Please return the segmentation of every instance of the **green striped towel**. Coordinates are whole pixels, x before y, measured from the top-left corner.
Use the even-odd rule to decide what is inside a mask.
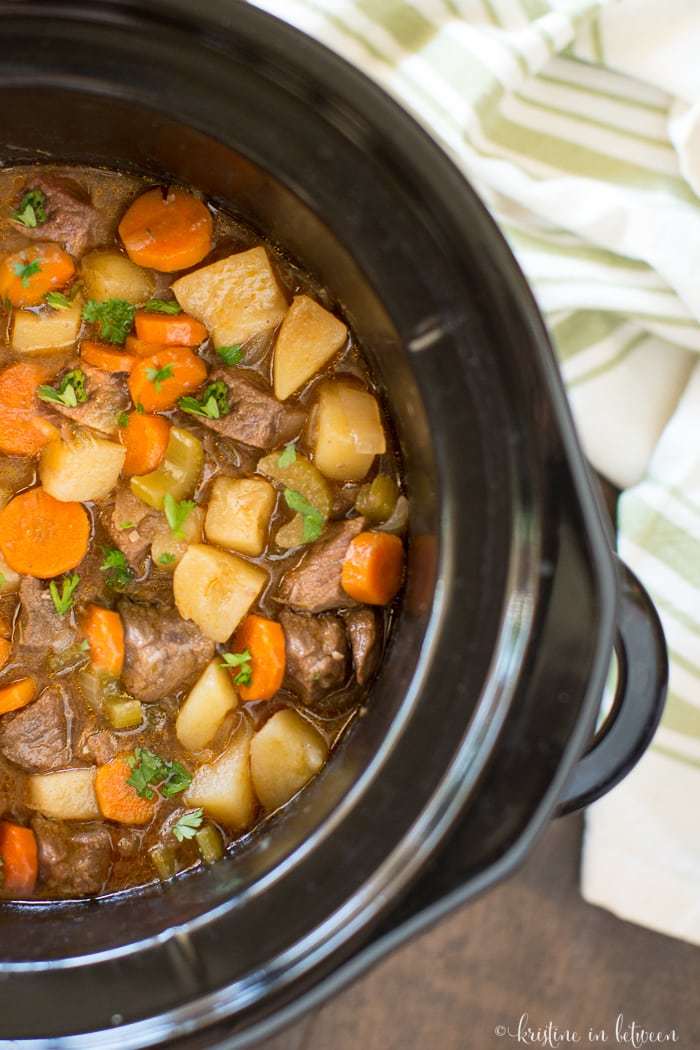
[[[651,591],[663,617],[672,656],[670,701],[652,749],[626,781],[589,811],[582,874],[583,896],[627,919],[700,943],[700,833],[694,804],[700,801],[700,374],[694,354],[700,350],[700,70],[700,4],[692,0],[257,0],[259,5],[323,41],[376,79],[435,135],[476,186],[505,233],[532,286],[549,323],[584,446],[594,466],[625,490],[621,503],[618,547]]]

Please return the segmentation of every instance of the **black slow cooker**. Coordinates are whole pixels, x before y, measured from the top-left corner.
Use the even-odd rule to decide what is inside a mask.
[[[550,345],[527,285],[499,232],[461,174],[410,117],[356,70],[283,23],[234,0],[0,2],[1,163],[87,163],[189,182],[266,232],[336,294],[373,361],[400,441],[412,509],[408,590],[391,645],[365,715],[315,782],[233,854],[210,869],[141,890],[87,902],[0,904],[0,1042],[17,1047],[96,1048],[242,1046],[258,1039],[340,986],[403,938],[512,871],[552,815],[584,805],[612,787],[644,751],[661,713],[667,670],[662,630],[648,597],[613,553],[596,493],[579,449]],[[619,663],[617,698],[606,724],[590,743],[613,650]]]

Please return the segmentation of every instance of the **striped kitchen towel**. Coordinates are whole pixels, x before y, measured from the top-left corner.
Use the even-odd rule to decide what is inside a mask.
[[[258,5],[305,30],[365,70],[417,117],[439,140],[476,186],[503,230],[532,285],[550,327],[584,446],[594,466],[624,490],[620,509],[619,550],[654,595],[666,629],[672,661],[669,705],[650,752],[623,783],[588,812],[581,887],[585,898],[635,922],[700,943],[700,840],[696,810],[700,802],[700,362],[700,61],[700,2],[691,0],[256,0]]]

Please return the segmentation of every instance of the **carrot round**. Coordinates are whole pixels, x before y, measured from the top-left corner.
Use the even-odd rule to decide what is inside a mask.
[[[12,650],[12,644],[9,639],[0,637],[0,668],[6,664]]]
[[[186,314],[175,315],[175,316],[145,311],[137,311],[134,320],[137,338],[145,342],[170,346],[197,346],[208,337],[207,329],[202,323]]]
[[[0,451],[12,455],[36,455],[49,441],[58,437],[58,431],[48,420],[38,415],[39,403],[36,397],[36,391],[39,385],[46,382],[49,374],[45,367],[33,362],[21,362],[9,366],[0,372]]]
[[[165,272],[172,272],[194,266],[208,254],[212,246],[212,217],[204,203],[192,194],[179,189],[170,188],[166,193],[159,187],[141,195],[128,208],[119,225],[119,234],[130,258],[139,265]]]
[[[36,682],[30,677],[24,677],[1,689],[0,690],[0,715],[4,714],[17,710],[26,706],[33,700],[36,694]]]
[[[118,613],[93,604],[89,606],[82,626],[89,645],[91,660],[93,667],[116,678],[120,676],[123,668],[125,650],[123,624]]]
[[[15,572],[46,579],[56,576],[76,567],[86,555],[90,536],[90,519],[81,503],[57,501],[39,486],[15,496],[0,512],[0,551],[8,564]]]
[[[401,541],[396,535],[380,532],[362,532],[351,541],[343,563],[341,581],[343,589],[351,597],[360,602],[373,605],[384,605],[391,601],[401,586],[403,567],[403,546]]]
[[[98,768],[95,777],[95,790],[98,806],[102,815],[106,819],[129,825],[142,825],[151,821],[156,807],[156,799],[151,800],[142,798],[128,782],[132,774],[132,770],[125,756],[121,755]]]
[[[207,372],[204,362],[187,347],[171,347],[137,361],[132,370],[129,380],[129,388],[133,402],[141,406],[148,412],[155,412],[172,408],[180,397],[196,389],[206,380]]]
[[[75,275],[75,266],[72,259],[59,245],[51,243],[40,243],[5,256],[0,265],[0,297],[8,300],[15,307],[35,306],[41,303],[48,292],[65,287]]]
[[[106,372],[116,373],[121,372],[130,373],[137,359],[134,355],[115,349],[113,345],[88,340],[84,340],[80,347],[80,356],[86,363]]]
[[[32,830],[7,821],[0,821],[0,858],[2,862],[2,889],[5,894],[11,893],[20,896],[25,896],[33,892],[38,876],[38,853],[36,839]]]
[[[251,613],[245,618],[235,634],[232,645],[232,651],[237,652],[248,650],[251,656],[252,677],[249,684],[237,686],[242,701],[257,701],[271,699],[281,687],[284,678],[286,662],[285,636],[282,626],[277,622]]]
[[[158,343],[153,343],[147,342],[132,335],[128,335],[125,344],[125,348],[127,352],[137,357],[143,357],[150,356],[162,350],[166,349],[165,345]]]
[[[126,476],[141,475],[155,471],[164,458],[169,441],[170,425],[167,420],[159,416],[135,412],[131,412],[128,416],[127,425],[119,429],[119,439],[126,449],[126,455],[122,471]]]

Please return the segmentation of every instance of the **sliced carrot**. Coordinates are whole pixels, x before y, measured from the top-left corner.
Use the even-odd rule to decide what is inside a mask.
[[[165,272],[172,272],[194,266],[208,254],[212,246],[212,217],[205,204],[191,193],[171,187],[166,193],[160,187],[145,192],[130,205],[119,225],[119,234],[130,258],[139,265]]]
[[[401,541],[396,535],[380,532],[362,532],[351,541],[343,563],[341,581],[343,589],[351,597],[360,602],[375,605],[384,605],[391,601],[401,586],[403,567],[403,546]]]
[[[81,503],[57,501],[39,486],[15,496],[0,512],[0,551],[8,564],[15,572],[41,578],[52,578],[76,567],[86,555],[90,536],[90,519]]]
[[[155,412],[172,408],[180,397],[196,389],[206,380],[207,372],[204,362],[187,347],[170,347],[138,361],[132,370],[129,380],[129,388],[133,402],[143,407],[146,412]]]
[[[33,700],[36,694],[36,684],[33,678],[29,677],[24,677],[1,689],[0,690],[0,715],[14,711],[26,706]]]
[[[58,436],[58,431],[50,422],[39,415],[39,402],[36,397],[37,388],[49,378],[50,372],[41,364],[29,362],[22,362],[11,365],[0,372],[0,451],[12,455],[35,455],[49,442]]]
[[[0,297],[8,300],[15,307],[35,306],[41,303],[48,292],[65,287],[75,275],[75,266],[73,260],[59,245],[52,243],[40,243],[5,256],[0,265]]]
[[[25,897],[33,891],[38,877],[38,853],[36,839],[32,830],[7,821],[0,821],[0,858],[2,862],[2,878],[0,887],[5,895],[12,894]]]
[[[137,338],[146,342],[171,346],[197,346],[208,337],[207,329],[202,323],[186,314],[174,315],[166,315],[158,313],[145,311],[137,311],[134,320]]]
[[[155,470],[163,460],[167,449],[170,432],[170,424],[163,417],[136,412],[130,412],[127,425],[119,429],[119,439],[126,449],[126,456],[122,470],[125,475],[142,475]]]
[[[115,677],[120,677],[123,667],[125,653],[123,623],[119,614],[92,603],[88,608],[83,624],[83,629],[90,648],[91,661],[94,668]]]
[[[134,355],[117,350],[113,345],[88,340],[84,340],[80,346],[80,356],[86,363],[106,372],[116,373],[120,372],[130,373],[137,359]]]
[[[157,803],[155,798],[151,800],[142,798],[128,782],[133,772],[125,755],[121,755],[98,768],[95,777],[95,792],[101,814],[106,819],[132,825],[142,825],[148,823],[153,817]]]
[[[12,650],[12,643],[8,638],[0,637],[0,668],[6,664]]]
[[[167,348],[163,344],[155,343],[150,343],[131,335],[128,335],[125,344],[125,348],[127,352],[138,357],[143,357],[150,356]]]
[[[240,698],[245,701],[257,701],[271,699],[281,687],[284,678],[286,662],[285,635],[282,627],[278,622],[253,614],[246,616],[234,635],[231,651],[238,652],[249,650],[251,657],[252,676],[249,685],[238,685]]]

